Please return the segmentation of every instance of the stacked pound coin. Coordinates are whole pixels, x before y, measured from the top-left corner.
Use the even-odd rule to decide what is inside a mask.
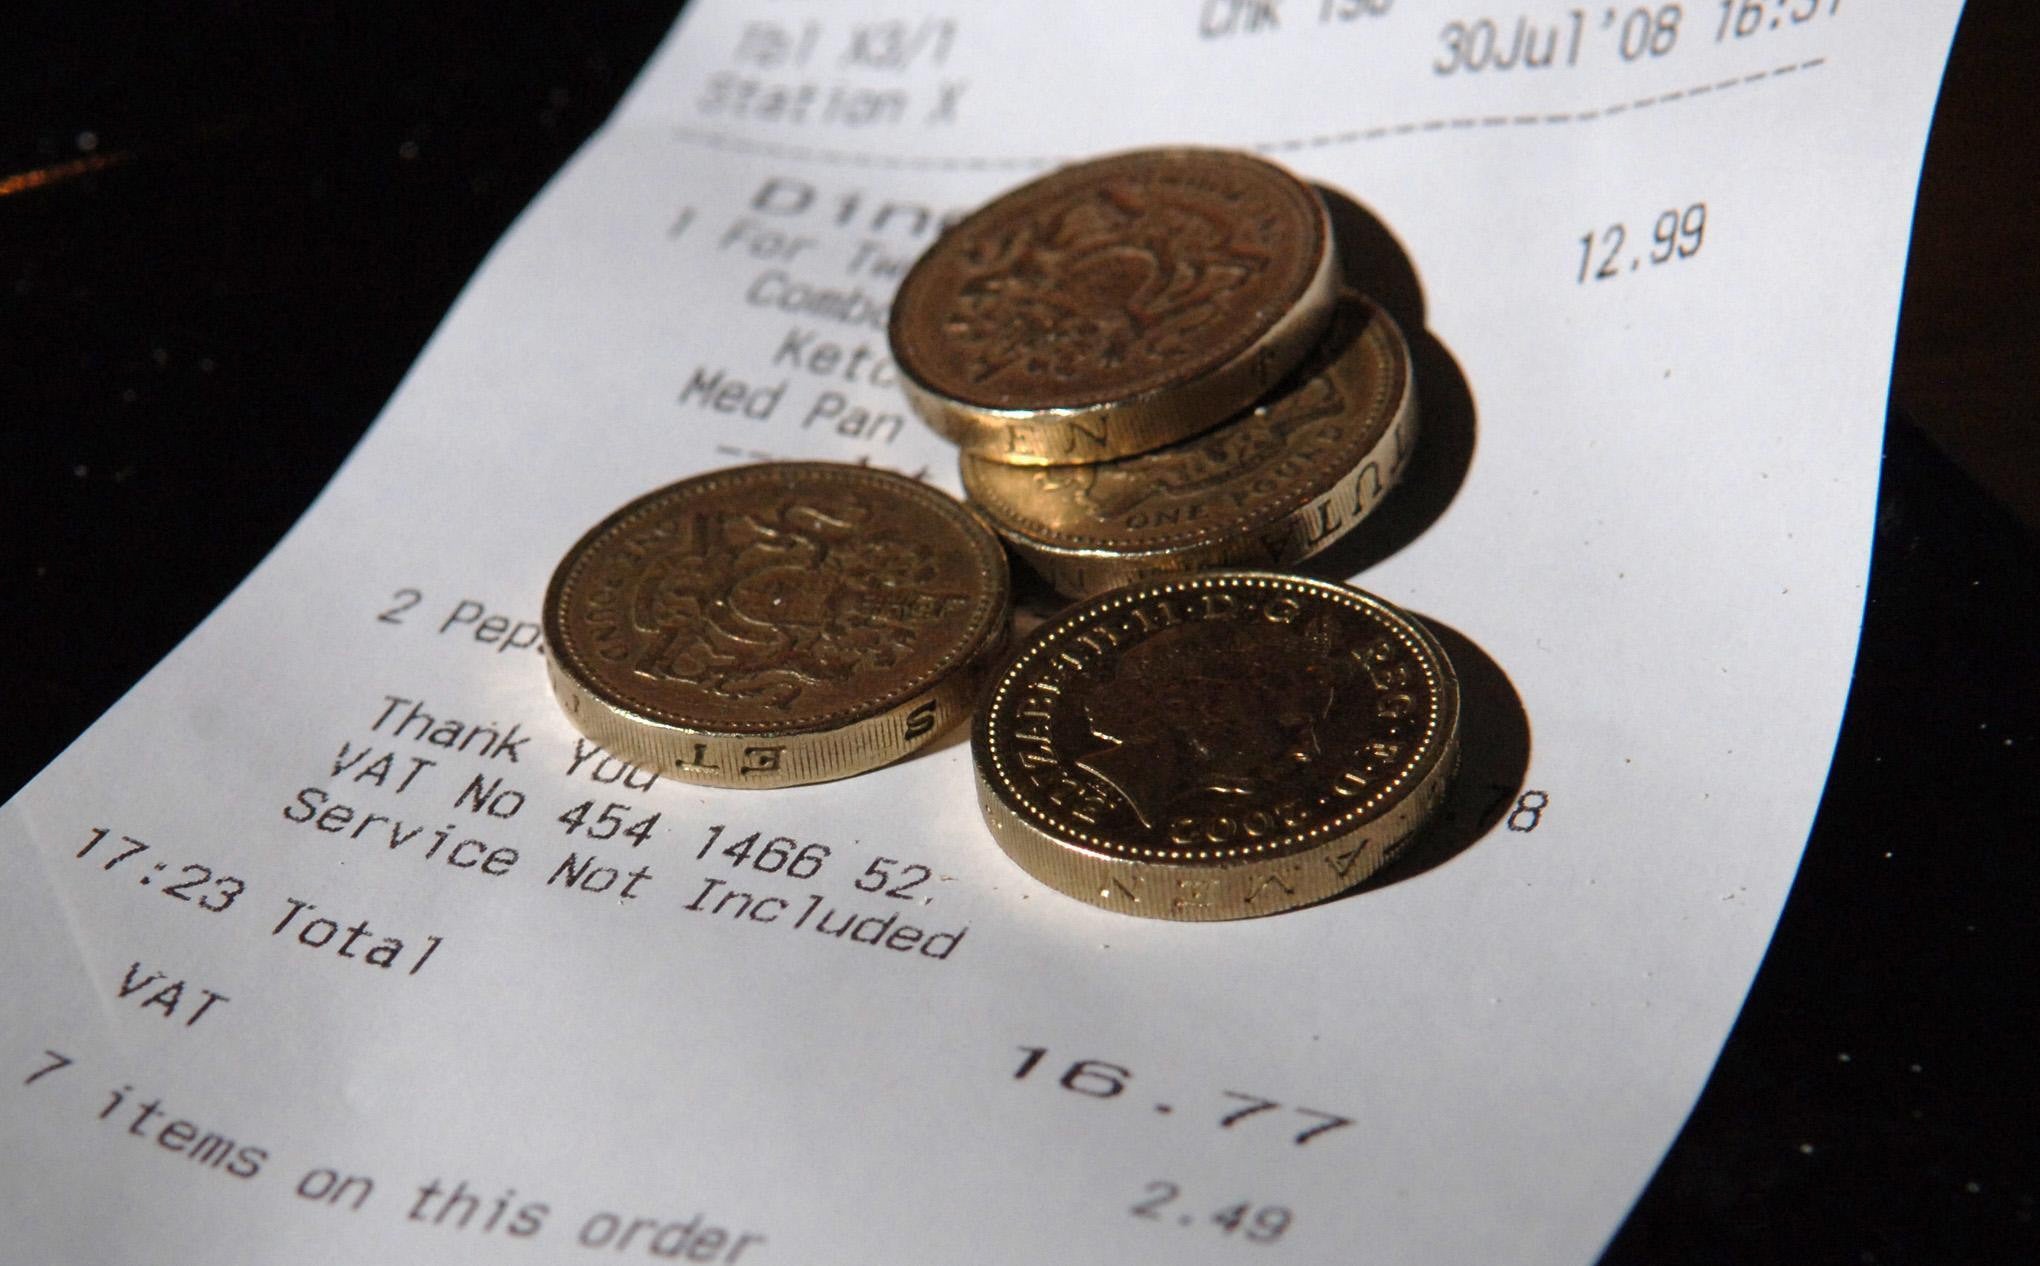
[[[1002,195],[943,233],[901,282],[889,334],[907,397],[920,417],[959,446],[966,495],[1011,549],[1060,592],[1084,601],[1036,629],[995,673],[972,727],[980,806],[999,845],[1030,874],[1068,895],[1117,912],[1181,920],[1227,919],[1279,912],[1338,894],[1393,858],[1438,806],[1458,762],[1457,680],[1438,642],[1411,616],[1349,587],[1277,572],[1328,547],[1360,524],[1407,469],[1418,428],[1409,349],[1393,319],[1364,296],[1342,288],[1330,219],[1318,192],[1277,165],[1241,152],[1180,148],[1124,153],[1064,168]]]
[[[1412,451],[1417,423],[1408,348],[1393,320],[1365,297],[1341,291],[1330,219],[1318,192],[1280,167],[1251,155],[1199,148],[1127,153],[1065,168],[999,197],[946,232],[904,278],[891,315],[890,339],[910,403],[931,426],[960,445],[965,492],[1013,549],[1064,594],[1082,598],[1138,578],[1227,566],[1288,566],[1322,550],[1357,526],[1401,475]]]

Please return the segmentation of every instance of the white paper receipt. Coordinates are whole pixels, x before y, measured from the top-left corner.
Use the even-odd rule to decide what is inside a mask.
[[[1175,1262],[1588,1263],[1606,1243],[1682,1123],[1740,1006],[1793,875],[1830,759],[1859,627],[1892,342],[1918,161],[1959,4],[1794,0],[1451,7],[1384,0],[1179,0],[1131,5],[697,2],[612,120],[502,240],[341,475],[240,591],[0,814],[0,1118],[5,1256],[22,1262],[1071,1263]],[[771,457],[869,461],[957,491],[954,450],[908,415],[884,338],[892,288],[945,220],[1058,161],[1171,142],[1256,149],[1334,192],[1343,245],[1413,338],[1427,449],[1368,552],[1345,554],[1360,583],[1439,627],[1467,682],[1464,768],[1429,851],[1345,899],[1242,924],[1129,920],[1059,896],[1010,864],[979,821],[966,743],[843,782],[763,793],[696,788],[581,741],[549,697],[536,620],[551,567],[580,533],[624,500],[697,471]]]

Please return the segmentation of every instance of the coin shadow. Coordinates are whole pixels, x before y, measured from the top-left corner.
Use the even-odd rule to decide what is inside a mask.
[[[1476,444],[1476,411],[1471,390],[1453,355],[1426,327],[1422,287],[1410,257],[1383,222],[1344,193],[1316,185],[1329,210],[1345,283],[1371,298],[1398,323],[1409,346],[1418,413],[1416,450],[1402,479],[1361,524],[1328,549],[1299,565],[1299,570],[1328,579],[1343,580],[1368,569],[1409,545],[1443,515],[1465,482]]]
[[[1019,648],[1038,627],[1074,604],[1074,600],[1063,595],[1021,560],[1009,555],[1012,604],[1004,646],[994,657],[973,707],[973,715],[985,706],[985,697]],[[906,762],[969,742],[972,718],[967,718],[901,759]]]
[[[1012,561],[1013,611],[1009,651],[1031,636],[1036,628],[1080,601],[1062,594],[1037,571],[1023,560],[1014,557]]]
[[[959,745],[968,743],[971,729],[971,718],[967,716],[903,758],[902,763],[910,762]]]
[[[1532,751],[1531,726],[1519,694],[1501,666],[1461,632],[1432,618],[1422,619],[1444,648],[1460,684],[1460,765],[1437,814],[1385,868],[1361,884],[1331,900],[1347,900],[1415,878],[1449,862],[1474,845],[1504,828],[1508,808],[1522,792]]]
[[[970,742],[973,718],[985,707],[988,693],[1028,634],[1070,602],[1037,578],[1025,577],[1017,564],[1012,574],[1013,604],[1004,645],[993,658],[968,714],[959,721],[903,757],[899,763],[908,763]]]

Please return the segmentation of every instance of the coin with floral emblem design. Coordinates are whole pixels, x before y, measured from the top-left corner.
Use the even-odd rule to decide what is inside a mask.
[[[1002,644],[1008,620],[1009,588],[1004,550],[971,511],[937,489],[872,467],[793,461],[723,470],[683,481],[632,501],[591,530],[567,553],[550,581],[543,616],[554,695],[578,729],[610,751],[677,779],[730,787],[774,787],[842,777],[897,760],[969,715],[986,666]]]
[[[1301,361],[1324,333],[1334,311],[1336,259],[1326,208],[1314,190],[1277,165],[1244,153],[1188,148],[1130,152],[1068,167],[1002,195],[945,232],[904,277],[891,311],[889,337],[907,395],[924,420],[972,454],[1018,465],[1055,465],[1100,461],[1146,451],[1207,429],[1249,407]]]

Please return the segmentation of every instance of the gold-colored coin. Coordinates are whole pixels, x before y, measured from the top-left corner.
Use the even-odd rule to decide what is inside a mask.
[[[889,337],[908,397],[923,418],[970,453],[1022,466],[1068,464],[1124,457],[1186,438],[1246,409],[1300,362],[1323,334],[1334,310],[1336,259],[1326,207],[1312,189],[1273,163],[1246,154],[1206,149],[1163,149],[1122,154],[1065,168],[1001,196],[944,233],[909,270],[893,303]]]
[[[1000,670],[971,733],[980,804],[993,836],[1020,867],[1061,892],[1116,912],[1179,920],[1231,919],[1279,912],[1331,896],[1359,882],[1395,856],[1442,800],[1458,759],[1459,688],[1443,649],[1421,624],[1380,600],[1343,585],[1274,573],[1235,571],[1144,581],[1090,600],[1040,627]]]
[[[1354,528],[1400,478],[1415,442],[1417,422],[1408,349],[1394,321],[1364,297],[1347,297],[1325,341],[1273,397],[1247,413],[1197,437],[1134,457],[1084,466],[1019,467],[967,455],[962,458],[963,487],[1003,538],[1060,591],[1081,598],[1143,577],[1223,566],[1286,566],[1318,552]]]
[[[725,787],[778,787],[849,776],[899,759],[969,715],[988,665],[1004,643],[1010,595],[1004,550],[972,512],[937,489],[869,467],[798,461],[736,468],[694,477],[638,498],[593,528],[563,558],[549,584],[543,615],[553,693],[578,729],[606,749],[675,778]]]

